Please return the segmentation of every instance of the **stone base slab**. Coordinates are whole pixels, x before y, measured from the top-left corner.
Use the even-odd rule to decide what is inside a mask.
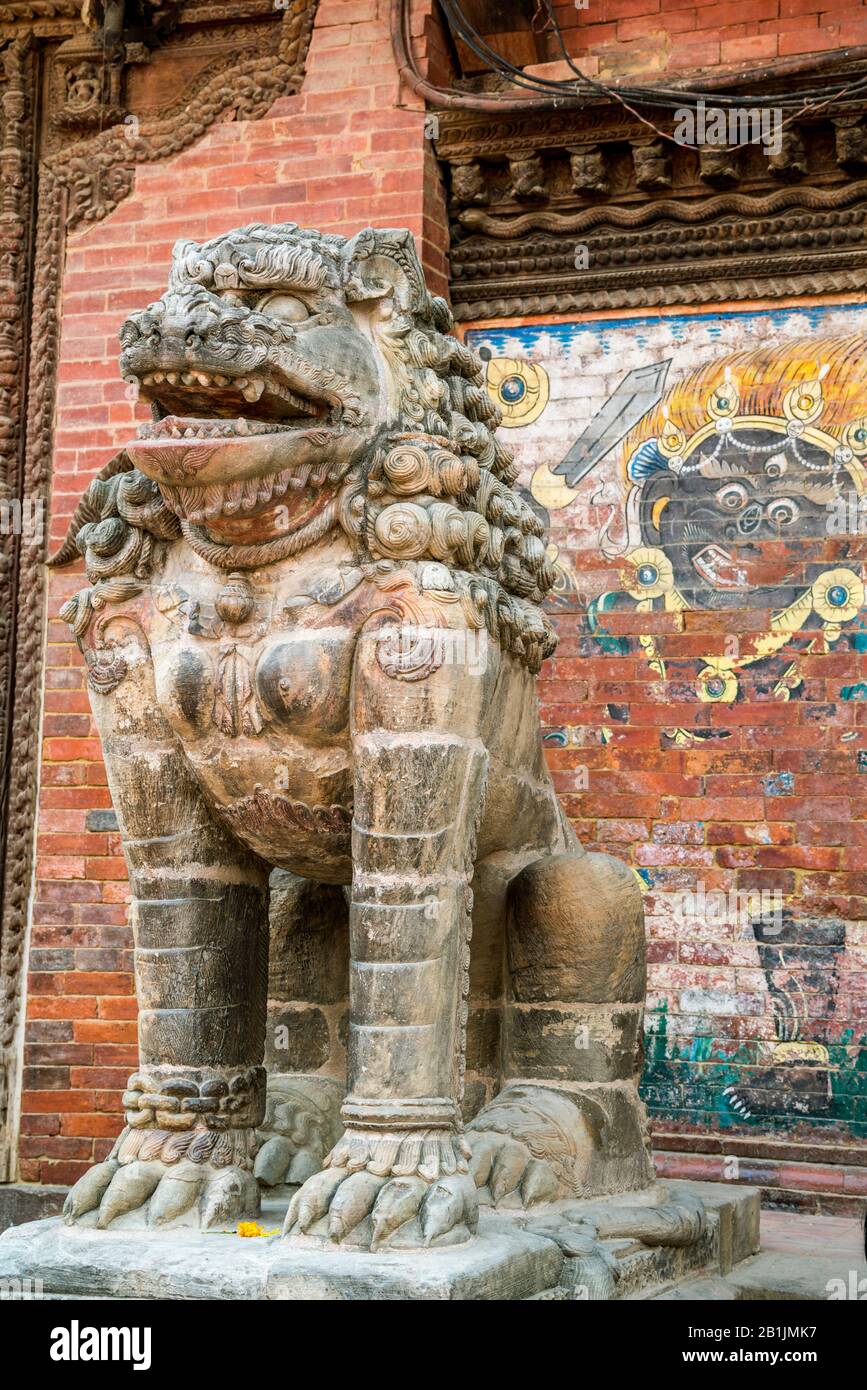
[[[437,1250],[377,1254],[294,1245],[277,1236],[245,1238],[229,1232],[204,1234],[192,1229],[149,1232],[68,1227],[57,1217],[13,1227],[0,1237],[0,1280],[41,1280],[44,1298],[332,1301],[365,1300],[572,1300],[613,1296],[588,1289],[581,1257],[572,1257],[569,1244],[523,1228],[514,1218],[482,1210],[478,1236],[465,1245]],[[657,1201],[702,1200],[709,1216],[703,1235],[686,1246],[649,1245],[627,1236],[600,1240],[599,1249],[616,1262],[619,1272],[614,1298],[629,1298],[645,1290],[702,1272],[721,1274],[757,1249],[758,1193],[717,1184],[673,1182],[657,1186]],[[265,1200],[259,1225],[266,1231],[279,1231],[286,1202]],[[586,1204],[598,1215],[601,1201]]]
[[[10,1183],[0,1185],[0,1233],[11,1226],[19,1225],[27,1221],[33,1222],[39,1218],[59,1214],[69,1190],[65,1186],[41,1184]]]

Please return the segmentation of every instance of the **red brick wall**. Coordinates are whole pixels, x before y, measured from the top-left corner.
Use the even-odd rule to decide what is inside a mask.
[[[51,532],[53,549],[63,537],[73,508],[92,476],[128,438],[139,413],[117,372],[117,330],[128,312],[156,298],[164,290],[173,242],[181,235],[204,238],[246,222],[292,220],[327,231],[352,234],[365,225],[410,227],[417,239],[432,289],[445,290],[446,233],[436,166],[416,98],[399,88],[386,23],[388,4],[322,0],[301,94],[280,101],[258,122],[217,124],[196,146],[162,166],[139,168],[134,192],[110,217],[70,238],[60,307],[62,323]],[[24,1180],[66,1183],[106,1152],[119,1129],[120,1091],[137,1060],[131,934],[127,924],[128,887],[117,834],[105,830],[103,814],[111,805],[78,652],[57,613],[64,600],[82,586],[81,567],[51,574],[36,885],[30,956],[21,1116],[20,1175]]]
[[[563,0],[555,9],[570,53],[588,75],[609,78],[631,75],[756,64],[867,43],[867,9],[863,0],[756,0],[586,0],[586,8],[576,8],[573,0]],[[561,56],[553,38],[545,36],[549,60]]]

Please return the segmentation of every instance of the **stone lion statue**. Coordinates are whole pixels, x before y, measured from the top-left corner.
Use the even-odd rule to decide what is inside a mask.
[[[470,1239],[483,1201],[506,1211],[647,1186],[651,1180],[644,1113],[638,1098],[645,977],[641,894],[621,861],[582,850],[558,802],[543,758],[534,677],[556,641],[541,604],[554,579],[539,519],[512,488],[517,467],[494,433],[498,419],[475,354],[454,338],[447,304],[428,292],[409,232],[364,230],[350,240],[289,225],[251,225],[201,244],[178,242],[166,294],[123,324],[121,366],[154,417],[86,490],[55,564],[83,555],[89,584],[62,608],[83,652],[132,886],[141,1063],[124,1096],[126,1123],[108,1160],[89,1170],[69,1193],[65,1219],[93,1225],[221,1225],[258,1212],[260,1185],[290,1184],[287,1236],[369,1249],[438,1246]],[[296,995],[287,1015],[309,1044],[305,1008],[324,997],[322,958],[309,948],[309,922],[348,944],[337,1049],[309,1070],[263,1066],[268,1005],[268,890],[275,866],[288,894]]]

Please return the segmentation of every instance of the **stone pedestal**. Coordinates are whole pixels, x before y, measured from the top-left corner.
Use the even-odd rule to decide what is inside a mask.
[[[44,1298],[63,1298],[333,1301],[354,1300],[547,1300],[578,1301],[633,1297],[703,1271],[720,1277],[758,1248],[758,1193],[752,1189],[667,1181],[639,1197],[556,1204],[540,1215],[482,1213],[477,1237],[463,1246],[419,1252],[373,1254],[281,1240],[278,1234],[244,1239],[233,1232],[204,1234],[192,1229],[145,1233],[140,1230],[101,1231],[51,1218],[11,1228],[0,1237],[0,1280],[41,1280]],[[259,1225],[266,1231],[279,1231],[285,1203],[266,1200]]]

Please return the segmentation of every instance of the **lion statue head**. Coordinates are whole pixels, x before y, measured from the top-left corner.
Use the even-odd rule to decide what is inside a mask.
[[[167,291],[159,301],[128,317],[121,330],[121,372],[151,407],[152,418],[92,483],[76,512],[66,542],[51,563],[64,564],[83,552],[91,582],[103,586],[100,597],[109,603],[146,582],[162,546],[183,538],[199,555],[223,569],[259,568],[298,553],[340,527],[362,562],[435,560],[474,581],[473,596],[492,635],[535,670],[555,648],[554,632],[539,606],[555,580],[539,517],[512,489],[518,468],[494,433],[500,416],[485,387],[482,362],[452,335],[453,322],[446,301],[428,292],[410,232],[366,229],[350,239],[284,224],[254,224],[198,244],[184,239],[175,245]],[[86,616],[80,604],[66,619],[79,627]]]

